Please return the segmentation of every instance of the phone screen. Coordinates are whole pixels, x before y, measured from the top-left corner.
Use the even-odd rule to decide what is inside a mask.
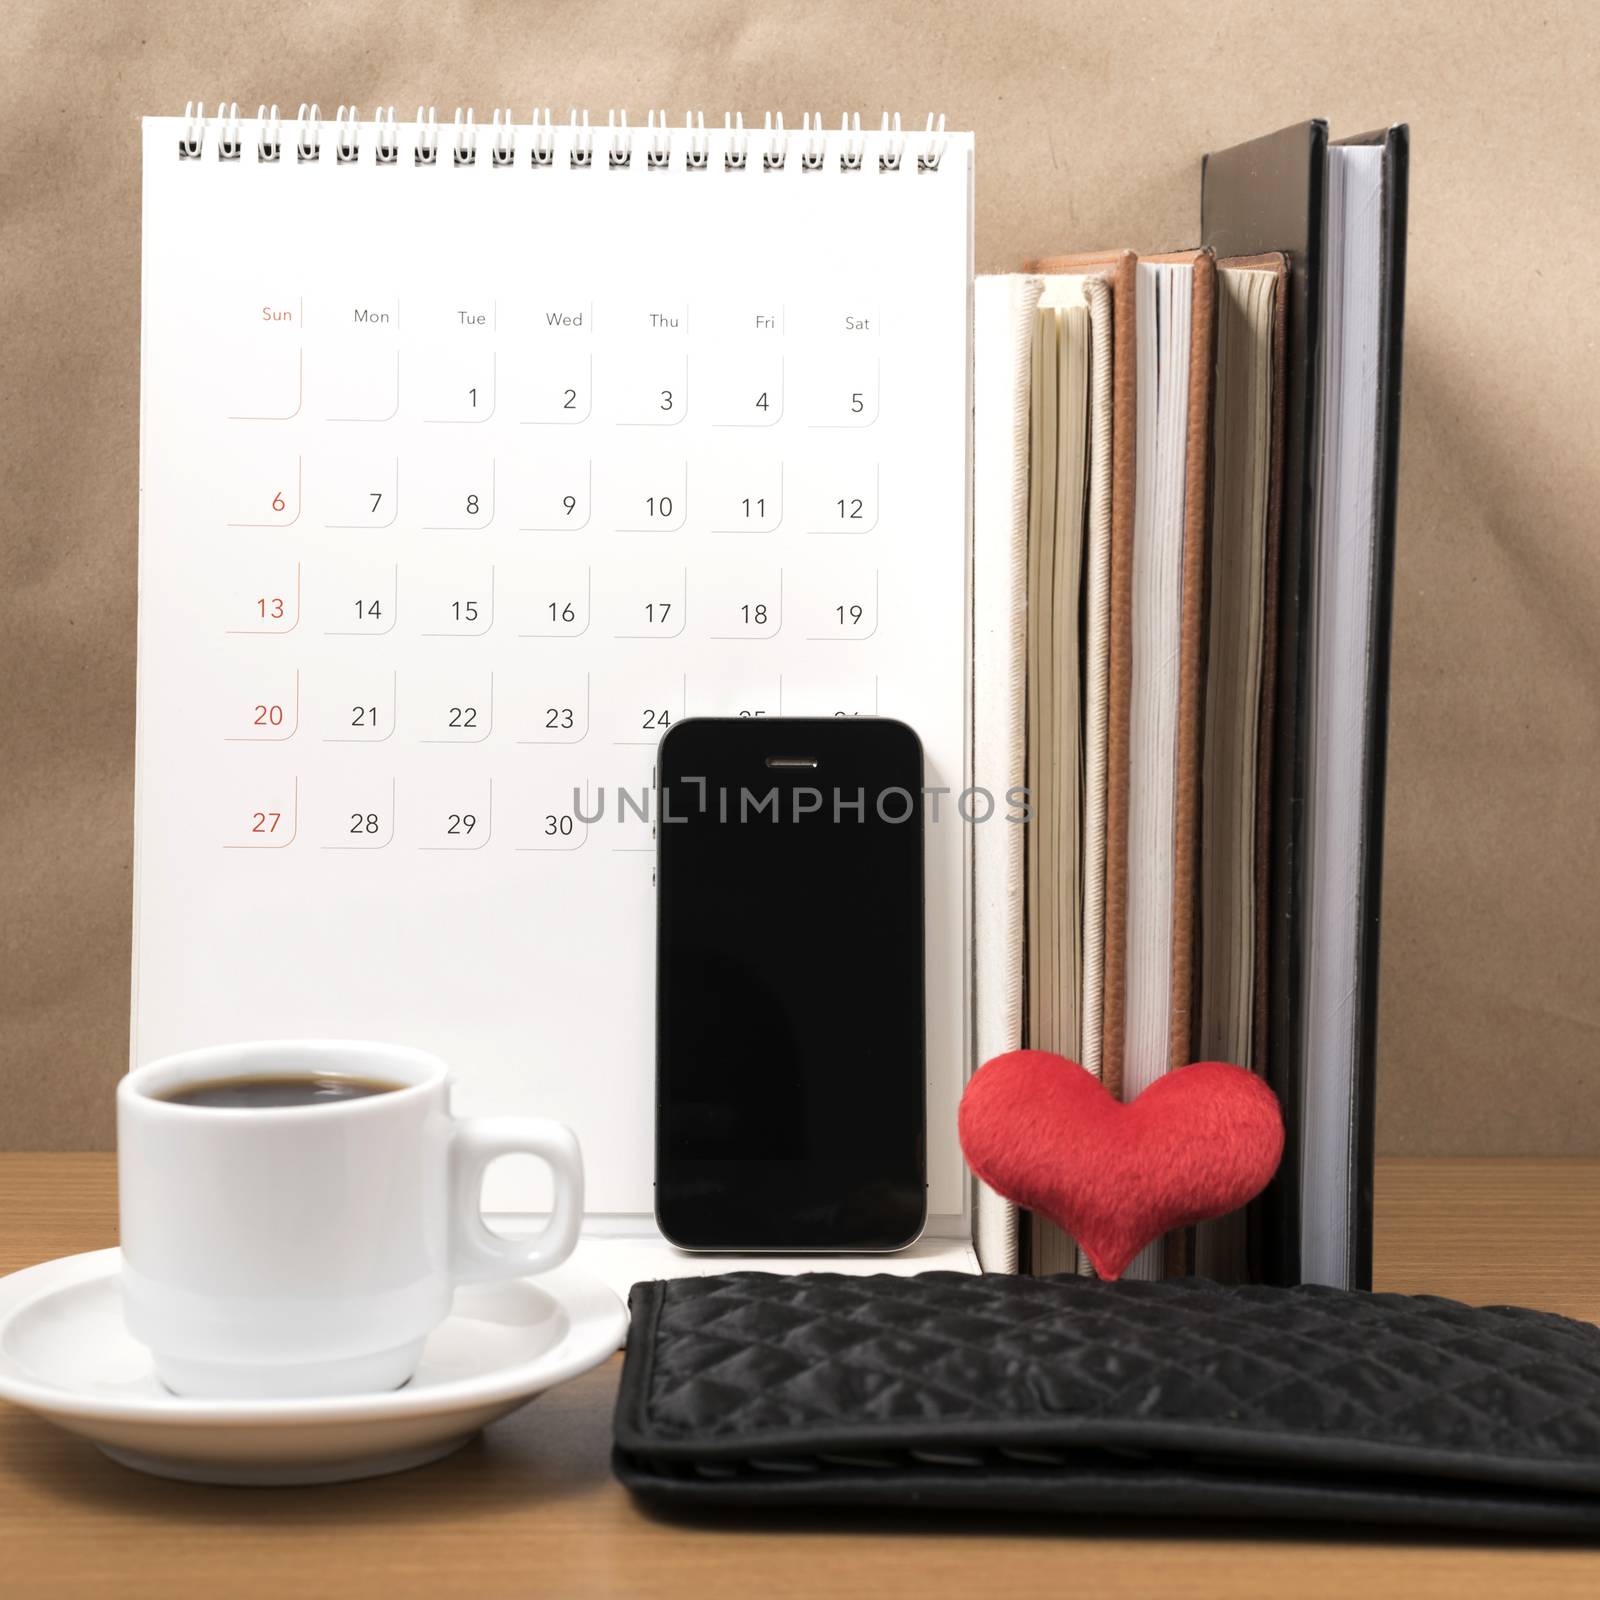
[[[661,742],[657,775],[657,1220],[667,1238],[685,1248],[737,1250],[889,1250],[915,1239],[925,1216],[923,812],[921,742],[906,724],[879,718],[753,719],[692,719],[673,727]]]

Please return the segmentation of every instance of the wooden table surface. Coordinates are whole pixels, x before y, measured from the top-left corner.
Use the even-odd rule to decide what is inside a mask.
[[[455,1457],[403,1475],[323,1488],[260,1490],[191,1486],[149,1478],[111,1463],[89,1445],[18,1409],[0,1404],[0,1592],[8,1596],[384,1596],[639,1597],[916,1597],[1223,1596],[1350,1594],[1452,1597],[1600,1594],[1600,1548],[1244,1524],[1203,1526],[928,1516],[657,1517],[636,1507],[609,1474],[610,1413],[620,1363],[615,1360],[490,1428]],[[1600,1162],[1384,1161],[1378,1174],[1377,1287],[1439,1293],[1479,1303],[1512,1301],[1600,1321]],[[0,1155],[0,1272],[117,1241],[113,1157],[89,1155]]]

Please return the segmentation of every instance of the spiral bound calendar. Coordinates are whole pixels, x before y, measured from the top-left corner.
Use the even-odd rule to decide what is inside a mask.
[[[133,1061],[221,1040],[298,1035],[375,1037],[435,1049],[454,1066],[459,1111],[551,1114],[577,1129],[586,1155],[591,1229],[646,1229],[653,1206],[653,751],[663,729],[693,715],[894,715],[921,734],[932,788],[948,789],[928,837],[929,1232],[961,1235],[969,1215],[954,1114],[967,1069],[967,831],[954,812],[968,769],[967,602],[972,136],[898,127],[684,123],[494,118],[296,117],[191,110],[144,121],[141,484]],[[504,1165],[489,1177],[492,1209],[539,1209],[542,1177]]]

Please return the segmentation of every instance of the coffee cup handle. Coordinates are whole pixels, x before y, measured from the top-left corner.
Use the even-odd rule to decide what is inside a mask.
[[[457,1283],[478,1282],[535,1274],[550,1269],[566,1259],[576,1246],[583,1217],[583,1162],[577,1138],[566,1125],[544,1118],[496,1117],[457,1121],[454,1128],[450,1156],[451,1191],[452,1273]],[[529,1154],[543,1160],[552,1170],[555,1206],[545,1227],[531,1238],[510,1238],[494,1232],[484,1221],[481,1205],[482,1179],[492,1160],[506,1154]]]

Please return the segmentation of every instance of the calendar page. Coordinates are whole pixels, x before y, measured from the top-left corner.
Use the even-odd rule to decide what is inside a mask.
[[[927,853],[929,1197],[933,1231],[959,1232],[968,1204],[954,1128],[967,1051],[966,827],[957,808],[967,769],[968,382],[972,137],[954,134],[937,153],[919,136],[497,127],[493,135],[307,117],[297,122],[145,121],[134,1063],[214,1041],[294,1036],[372,1037],[433,1049],[452,1065],[460,1114],[540,1113],[572,1124],[584,1146],[592,1227],[647,1226],[653,1207],[653,757],[661,731],[687,716],[898,716],[921,735],[931,789]],[[506,1161],[489,1176],[492,1210],[539,1210],[542,1175]]]

